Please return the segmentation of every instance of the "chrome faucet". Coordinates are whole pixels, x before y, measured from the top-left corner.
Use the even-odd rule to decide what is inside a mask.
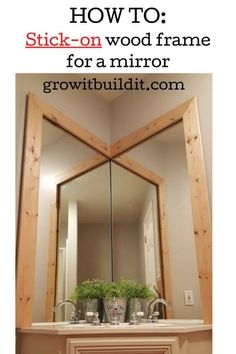
[[[154,309],[154,307],[157,303],[161,303],[165,305],[166,306],[168,306],[167,302],[163,299],[159,298],[156,298],[150,302],[148,306],[148,321],[153,322],[157,322],[158,320],[158,318],[159,312],[153,312],[152,305]]]
[[[62,300],[58,302],[54,308],[54,312],[61,306],[67,303],[69,303],[74,306],[74,311],[73,311],[69,320],[69,321],[71,324],[75,324],[79,322],[80,316],[80,311],[77,305],[77,304],[72,301],[68,299],[66,300]]]
[[[113,299],[113,304],[112,319],[111,323],[112,325],[116,325],[116,326],[120,324],[119,321],[119,314],[120,316],[119,307],[115,297]]]

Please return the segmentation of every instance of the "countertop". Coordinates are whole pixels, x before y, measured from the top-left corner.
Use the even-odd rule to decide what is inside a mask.
[[[58,335],[78,335],[82,334],[86,335],[101,334],[121,334],[125,333],[130,334],[140,333],[147,334],[164,333],[168,334],[173,333],[185,333],[202,331],[211,330],[213,325],[205,325],[202,320],[170,320],[161,320],[157,323],[133,325],[129,325],[128,323],[121,324],[118,326],[113,326],[109,324],[103,324],[100,326],[92,326],[91,324],[87,324],[83,323],[78,325],[71,325],[67,322],[49,322],[35,323],[31,325],[33,326],[19,328],[17,331],[20,333],[45,334]]]

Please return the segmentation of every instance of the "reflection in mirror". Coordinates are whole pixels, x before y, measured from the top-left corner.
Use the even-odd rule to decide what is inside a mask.
[[[50,219],[50,206],[52,201],[55,197],[57,179],[69,171],[73,171],[75,166],[78,166],[99,153],[68,133],[52,124],[43,118],[42,131],[42,143],[41,150],[40,173],[39,198],[38,207],[38,219],[37,234],[36,257],[35,281],[34,290],[33,315],[33,322],[45,321],[45,299],[47,279],[48,263],[48,258]],[[60,255],[60,266],[62,266],[64,256]]]
[[[131,279],[142,282],[148,285],[153,289],[154,284],[161,294],[163,294],[161,268],[159,231],[157,203],[157,189],[154,185],[122,167],[112,162],[112,216],[114,273],[114,279],[119,280],[120,278]]]
[[[69,299],[76,285],[88,279],[102,279],[108,281],[112,281],[111,268],[111,249],[110,226],[110,172],[109,163],[104,164],[68,182],[61,186],[60,195],[60,204],[59,223],[58,246],[57,277],[57,290],[56,303],[63,299]],[[56,312],[55,317],[56,321],[61,321],[68,320],[71,314],[71,308],[62,305]]]
[[[167,226],[172,293],[173,308],[172,309],[174,318],[201,318],[202,316],[199,285],[195,250],[190,188],[187,166],[184,136],[183,123],[181,122],[150,138],[142,144],[138,145],[124,155],[135,161],[163,178],[165,185],[165,195]],[[193,303],[186,306],[185,291],[190,290],[193,295]]]

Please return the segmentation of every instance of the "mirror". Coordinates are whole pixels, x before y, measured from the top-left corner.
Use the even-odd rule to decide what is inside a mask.
[[[71,218],[75,218],[76,208],[74,200],[77,193],[81,193],[81,198],[84,198],[86,183],[85,178],[92,179],[97,177],[93,171],[80,177],[81,185],[76,184],[76,179],[66,184],[62,184],[84,169],[93,168],[94,160],[96,163],[99,154],[104,159],[101,154],[63,130],[50,122],[46,119],[42,119],[42,138],[40,170],[37,235],[36,256],[35,294],[33,305],[33,322],[45,321],[45,305],[43,300],[47,291],[48,263],[48,250],[50,246],[50,234],[52,207],[56,201],[57,189],[62,183],[61,190],[61,211],[60,218],[58,243],[60,251],[57,257],[59,273],[57,274],[58,282],[61,284],[66,280],[67,293],[63,293],[63,289],[62,284],[58,289],[58,296],[68,296],[77,283],[76,274],[76,244],[73,235],[73,228]],[[99,193],[104,193],[103,200],[107,207],[103,215],[104,229],[103,237],[107,239],[109,244],[110,227],[109,226],[109,194],[105,192],[107,184],[104,175],[103,190]],[[85,215],[87,212],[81,202],[77,207],[80,222],[85,223]],[[65,244],[65,235],[71,235],[66,252]],[[67,267],[69,275],[61,276]],[[98,186],[91,181],[90,192],[93,185]],[[76,185],[76,191],[73,192],[73,185]],[[90,195],[89,205],[91,206],[91,201],[92,195]],[[71,203],[67,203],[70,197]],[[89,213],[88,218],[93,216]],[[107,174],[104,170],[103,175]],[[66,257],[67,252],[70,254]]]
[[[49,190],[45,188],[45,179],[49,184],[49,177],[58,178],[63,172],[70,179],[59,187],[59,205],[56,280],[56,302],[69,298],[76,284],[88,279],[98,278],[110,281],[123,278],[141,281],[151,286],[155,285],[161,295],[165,297],[161,272],[160,239],[160,231],[157,192],[157,187],[139,176],[112,162],[110,168],[108,163],[99,166],[71,180],[69,175],[71,168],[93,157],[96,151],[45,120],[43,122],[42,157],[40,169],[40,188],[38,234],[48,234],[49,221],[45,222],[49,216],[50,195]],[[165,184],[165,197],[172,297],[171,310],[174,318],[201,318],[201,308],[191,210],[191,205],[183,127],[183,123],[179,123],[138,145],[125,154],[125,158],[134,161],[162,178]],[[64,306],[56,313],[56,321],[67,320],[70,313],[70,306]],[[193,291],[194,305],[186,306],[184,296],[186,290]],[[37,269],[39,276],[36,288],[43,285],[39,280],[42,279],[42,269]],[[37,257],[41,254],[38,245]],[[35,299],[39,301],[39,290]],[[38,312],[40,307],[36,306]]]
[[[110,221],[110,172],[109,163],[106,163],[62,185],[60,189],[59,231],[58,235],[57,258],[57,268],[56,303],[64,299],[69,299],[76,285],[88,279],[102,279],[108,281],[112,281],[112,268],[111,241],[110,232],[111,228]],[[71,313],[71,308],[66,306],[62,306],[55,312],[55,321],[61,321],[68,320]]]
[[[194,231],[192,215],[191,197],[188,173],[183,122],[181,122],[173,126],[148,139],[127,152],[125,155],[129,160],[137,162],[145,168],[162,177],[165,184],[165,194],[163,197],[166,208],[167,229],[169,254],[170,271],[172,290],[172,309],[174,318],[202,318],[202,314],[196,255],[194,239]],[[192,305],[186,305],[186,300],[184,296],[186,290],[192,291],[193,297],[193,301]]]
[[[125,279],[131,279],[142,282],[153,287],[154,284],[162,295],[162,284],[160,248],[159,229],[158,220],[157,187],[139,176],[112,162],[111,176],[112,194],[112,228],[113,250],[114,272],[114,280]]]
[[[155,225],[160,239],[161,263],[158,259],[158,242],[149,241],[149,252],[155,244],[156,253],[152,260],[153,265],[155,260],[155,270],[152,275],[151,282],[155,277],[158,283],[162,272],[163,294],[171,306],[174,318],[199,318],[203,312],[204,323],[211,323],[211,225],[207,189],[198,119],[196,98],[187,101],[110,146],[49,105],[30,94],[28,100],[23,162],[22,181],[19,214],[17,255],[17,278],[16,291],[17,327],[31,325],[33,312],[33,322],[52,321],[56,292],[56,268],[58,256],[57,247],[58,225],[68,229],[71,207],[65,190],[70,189],[68,182],[78,179],[109,160],[142,177],[156,186],[158,205],[156,213],[154,201],[151,212],[146,211],[146,224],[155,224],[150,215],[158,213],[160,221]],[[118,220],[122,213],[117,208],[119,197],[119,187],[116,192],[112,186],[114,197],[114,226],[110,224],[110,249],[117,251],[118,257],[111,251],[110,256],[113,277],[125,275],[119,254],[122,250],[122,239],[119,235],[120,226]],[[184,305],[184,290],[194,291],[194,306]],[[62,193],[62,207],[65,211],[65,216],[58,217],[59,197]],[[145,271],[132,268],[133,277],[144,277]],[[188,184],[185,178],[178,180],[181,174],[188,177]],[[61,247],[65,241],[61,235]],[[197,254],[198,272],[195,266]],[[201,302],[198,295],[200,284]],[[176,128],[179,133],[173,135]],[[136,255],[140,251],[136,246]],[[47,129],[51,131],[47,137]],[[59,263],[63,263],[63,255]],[[174,125],[179,122],[184,122],[179,125]],[[113,214],[113,208],[108,212]],[[181,135],[182,143],[178,140]],[[167,316],[172,317],[167,311]],[[77,215],[79,210],[77,203]]]
[[[151,286],[155,285],[163,295],[162,284],[160,248],[158,230],[157,192],[156,187],[147,181],[115,163],[110,162],[96,168],[60,186],[60,202],[57,250],[57,266],[56,303],[65,298],[69,298],[76,284],[88,279],[101,279],[109,281],[124,279],[130,279],[146,283]],[[61,321],[68,320],[72,309],[63,306],[56,312],[55,321]]]

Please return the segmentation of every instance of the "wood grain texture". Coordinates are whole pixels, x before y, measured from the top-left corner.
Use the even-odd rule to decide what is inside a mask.
[[[48,104],[44,101],[37,97],[36,99],[38,103],[42,110],[44,117],[61,128],[65,130],[71,134],[103,154],[108,157],[111,155],[110,150],[110,146],[103,141],[94,134],[82,127],[76,122],[55,108]]]
[[[57,235],[58,237],[57,229],[58,219],[57,186],[55,186],[53,196],[54,194],[52,201],[50,205],[50,223],[49,227],[48,248],[48,256],[47,279],[46,293],[45,302],[45,321],[52,322],[54,315],[53,311],[55,304],[56,280],[56,272],[57,250]]]
[[[41,149],[42,113],[36,101],[30,96],[27,103],[26,131],[24,144],[21,187],[21,195],[19,209],[19,217],[17,242],[16,297],[16,327],[30,325],[32,322],[32,307],[35,266],[36,240],[38,211],[38,191],[39,179],[40,159]]]
[[[19,215],[17,241],[16,298],[16,327],[31,325],[32,321],[33,292],[34,288],[37,230],[39,181],[42,135],[42,121],[44,117],[86,143],[90,146],[94,147],[104,155],[110,156],[110,147],[94,135],[57,110],[30,93],[27,98],[27,111],[24,146],[22,168],[21,191],[21,196],[19,208]],[[55,277],[55,251],[55,245],[52,241],[55,237],[55,208],[53,208],[53,215],[50,228],[49,237],[50,242],[49,249],[48,277],[45,312],[48,320],[52,318],[52,305],[54,301],[55,290],[52,281]],[[93,163],[98,165],[107,159],[97,153],[93,159]],[[69,174],[80,173],[91,167],[91,162],[83,165],[80,171],[72,169]],[[69,176],[63,175],[64,180]],[[53,200],[52,204],[56,203]]]
[[[183,115],[189,105],[192,100],[189,100],[171,110],[165,114],[155,119],[141,128],[133,132],[127,136],[117,142],[111,146],[111,157],[113,158],[131,148],[140,143],[172,125],[182,120]]]
[[[192,211],[196,251],[198,267],[198,272],[203,312],[204,323],[209,324],[212,320],[212,256],[211,221],[209,204],[206,178],[204,166],[204,159],[202,147],[199,123],[196,99],[193,99],[183,116],[183,120],[185,135],[185,141],[187,157],[188,170],[191,193]]]
[[[165,298],[168,304],[166,308],[166,315],[168,319],[173,318],[172,295],[171,277],[171,273],[169,257],[168,234],[167,219],[166,206],[165,183],[164,181],[158,185],[158,199],[159,219],[160,227],[161,249],[161,253],[162,263],[161,261],[164,286],[164,290]]]
[[[75,177],[87,172],[109,160],[107,158],[99,153],[98,153],[93,156],[80,163],[73,166],[69,169],[63,173],[56,177],[57,184],[61,184],[69,181],[70,180],[75,178]]]
[[[160,184],[163,180],[163,178],[159,176],[139,163],[125,155],[121,155],[113,159],[116,162],[120,165],[124,167],[130,171],[142,177],[148,181],[156,185]]]

